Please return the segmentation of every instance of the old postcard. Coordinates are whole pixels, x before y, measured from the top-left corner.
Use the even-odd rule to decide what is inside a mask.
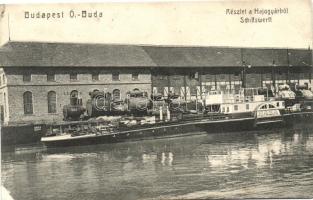
[[[313,65],[313,9],[311,0],[231,0],[193,1],[125,2],[36,4],[0,4],[0,109],[1,143],[1,199],[31,200],[36,199],[170,199],[312,198],[313,170],[313,83],[312,79]]]

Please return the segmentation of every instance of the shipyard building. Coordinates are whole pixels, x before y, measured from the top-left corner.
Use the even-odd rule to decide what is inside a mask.
[[[96,90],[111,92],[114,99],[125,99],[128,91],[136,89],[146,91],[149,95],[153,93],[160,93],[167,97],[169,92],[179,94],[181,98],[188,100],[201,99],[209,90],[221,90],[226,92],[238,90],[242,87],[266,87],[275,91],[280,84],[289,84],[292,88],[298,85],[303,85],[312,90],[313,86],[312,77],[312,49],[281,49],[247,48],[201,47],[174,47],[84,44],[10,42],[0,48],[0,107],[1,123],[6,124],[39,123],[63,121],[62,109],[64,105],[71,104],[71,99],[80,97],[84,105],[89,98],[89,92]]]

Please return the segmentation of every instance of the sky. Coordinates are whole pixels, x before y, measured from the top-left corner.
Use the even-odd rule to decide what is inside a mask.
[[[0,22],[0,44],[5,44],[10,38],[10,41],[55,42],[118,44],[151,45],[180,46],[213,46],[287,48],[306,48],[313,46],[312,17],[312,0],[283,0],[234,0],[230,1],[222,0],[190,2],[175,1],[169,2],[110,2],[93,4],[89,3],[63,4],[16,4],[5,5],[5,11]],[[247,13],[251,10],[257,9],[271,10],[276,9],[288,10],[288,13],[275,14],[271,15],[265,14]],[[242,23],[241,17],[251,20],[252,16],[266,21],[261,23]],[[46,13],[55,14],[56,18],[30,18],[31,14],[41,15]],[[82,17],[85,11],[94,17]],[[230,10],[243,10],[240,15]],[[38,2],[38,0],[29,0],[33,2]]]

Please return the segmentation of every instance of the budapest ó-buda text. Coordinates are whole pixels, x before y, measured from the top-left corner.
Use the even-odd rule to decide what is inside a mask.
[[[103,12],[95,11],[89,11],[85,10],[79,11],[71,10],[67,12],[62,11],[58,12],[44,12],[38,11],[34,12],[26,11],[24,13],[24,18],[27,19],[44,19],[48,20],[55,19],[60,19],[68,17],[71,18],[102,18],[103,16]]]

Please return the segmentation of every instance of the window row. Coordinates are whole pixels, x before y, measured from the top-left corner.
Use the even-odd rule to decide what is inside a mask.
[[[47,76],[47,81],[49,82],[53,82],[57,79],[55,79],[55,74],[51,73],[48,73]],[[119,81],[120,79],[120,73],[118,72],[113,72],[112,75],[112,80],[115,81]],[[30,74],[23,74],[23,81],[26,82],[30,82],[32,78],[32,75]],[[92,72],[91,77],[93,81],[98,81],[100,80],[99,77],[100,74],[98,73],[93,73]],[[77,81],[78,79],[78,74],[76,73],[71,73],[70,76],[70,81]],[[139,80],[139,73],[135,72],[131,74],[133,82]]]
[[[33,96],[32,92],[28,91],[24,92],[23,96],[24,114],[33,114]],[[47,101],[48,109],[48,113],[56,113],[57,111],[57,107],[56,109],[57,103],[57,99],[56,92],[54,91],[49,91],[47,94]],[[70,104],[73,105],[77,105],[82,104],[81,100],[79,97],[79,93],[77,90],[73,90],[70,94]],[[112,93],[113,97],[113,100],[120,100],[121,98],[121,91],[118,89],[114,89]],[[96,91],[100,91],[98,90],[93,90]]]
[[[24,115],[25,114],[33,114],[33,97],[32,92],[28,91],[26,91],[23,95]],[[56,92],[54,91],[49,91],[47,94],[48,109],[48,113],[56,113],[57,109],[56,108],[57,104],[56,97]]]

